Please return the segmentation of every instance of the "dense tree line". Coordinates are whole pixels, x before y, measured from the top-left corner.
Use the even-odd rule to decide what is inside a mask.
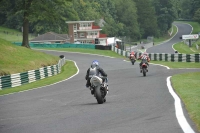
[[[159,37],[167,33],[167,32],[171,27],[174,20],[179,18],[188,19],[192,19],[200,22],[200,0],[1,0],[0,5],[0,25],[20,30],[23,26],[24,33],[23,38],[23,45],[27,47],[28,40],[27,33],[39,33],[41,34],[49,31],[53,31],[57,33],[67,33],[68,28],[67,27],[66,21],[89,20],[95,20],[97,24],[102,17],[106,22],[104,26],[102,32],[110,36],[129,36],[133,40],[137,40],[151,36]]]

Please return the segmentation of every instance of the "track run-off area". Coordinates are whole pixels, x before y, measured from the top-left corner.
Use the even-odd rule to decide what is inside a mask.
[[[88,54],[53,51],[47,51],[41,50],[41,51],[58,56],[60,55],[64,55],[66,59],[74,61],[78,70],[77,73],[70,78],[55,84],[28,91],[1,96],[0,97],[0,132],[3,133],[123,133],[192,133],[197,132],[194,124],[190,119],[183,105],[171,86],[170,77],[176,74],[188,72],[200,72],[200,69],[170,69],[164,66],[152,64],[151,63],[146,77],[143,77],[139,70],[139,61],[134,65],[122,59]],[[103,104],[98,104],[94,96],[90,94],[90,90],[85,87],[86,82],[85,77],[86,71],[93,60],[98,60],[101,66],[108,75],[109,92],[107,96],[107,102]],[[151,52],[159,50],[163,48],[167,54],[168,50],[173,53],[173,44],[180,40],[179,37],[180,34],[187,34],[191,33],[191,26],[184,24],[175,24],[179,29],[177,34],[172,39],[165,43],[148,49]]]

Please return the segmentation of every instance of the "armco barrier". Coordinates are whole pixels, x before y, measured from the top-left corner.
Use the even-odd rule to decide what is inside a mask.
[[[200,62],[200,54],[174,54],[158,53],[149,53],[149,56],[151,60],[156,61],[162,61],[177,62]],[[130,54],[130,52],[126,51],[124,51],[113,46],[112,47],[112,51],[113,51],[123,56],[128,57]],[[136,53],[136,57],[138,57],[143,53]]]
[[[0,76],[0,90],[13,87],[20,86],[23,84],[34,82],[34,81],[55,75],[61,72],[61,68],[65,63],[65,57],[61,59],[60,59],[57,65],[49,66],[40,68],[37,70],[31,70],[27,72],[20,73],[4,76]]]

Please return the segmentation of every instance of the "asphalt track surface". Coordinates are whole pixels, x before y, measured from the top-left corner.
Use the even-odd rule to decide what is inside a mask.
[[[166,42],[164,42],[160,45],[155,46],[148,49],[147,52],[150,53],[167,53],[174,54],[175,52],[174,48],[173,50],[173,45],[178,42],[183,41],[179,38],[183,35],[187,35],[191,34],[192,30],[193,30],[191,26],[187,24],[180,23],[174,22],[176,23],[172,23],[178,28],[178,31],[176,35],[170,40],[169,40]]]
[[[200,69],[168,69],[165,67],[151,64],[146,77],[143,77],[139,70],[139,64],[138,62],[134,65],[121,59],[85,54],[49,51],[44,51],[44,52],[58,56],[62,54],[69,60],[74,60],[79,70],[76,76],[59,83],[37,89],[3,96],[0,96],[0,133],[123,133],[183,133],[183,130],[179,124],[175,114],[174,98],[172,96],[169,92],[167,85],[167,77],[177,74],[186,72],[193,72],[200,71]],[[90,93],[89,89],[85,88],[85,73],[93,59],[97,59],[108,75],[109,81],[109,93],[107,96],[107,102],[104,104],[98,104],[95,98]],[[196,133],[197,131],[193,123],[190,119],[185,109],[183,107],[184,114],[189,124]]]

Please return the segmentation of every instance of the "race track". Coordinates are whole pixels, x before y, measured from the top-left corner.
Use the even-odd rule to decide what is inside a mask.
[[[44,51],[44,52],[58,56],[62,54],[68,59],[75,61],[79,70],[77,75],[65,81],[53,85],[32,90],[8,95],[0,96],[0,133],[183,133],[183,130],[177,120],[175,113],[174,100],[167,87],[167,77],[188,71],[193,72],[200,71],[200,69],[168,69],[165,67],[151,64],[146,77],[143,77],[139,70],[139,64],[138,62],[134,65],[121,59],[85,54],[50,51]],[[107,102],[104,104],[98,104],[95,98],[90,93],[89,89],[85,88],[86,79],[84,79],[86,71],[91,63],[94,59],[98,60],[108,75],[109,81],[109,93],[107,96]],[[184,108],[183,107],[184,114],[188,122],[195,132],[196,130],[194,125],[189,118]]]

